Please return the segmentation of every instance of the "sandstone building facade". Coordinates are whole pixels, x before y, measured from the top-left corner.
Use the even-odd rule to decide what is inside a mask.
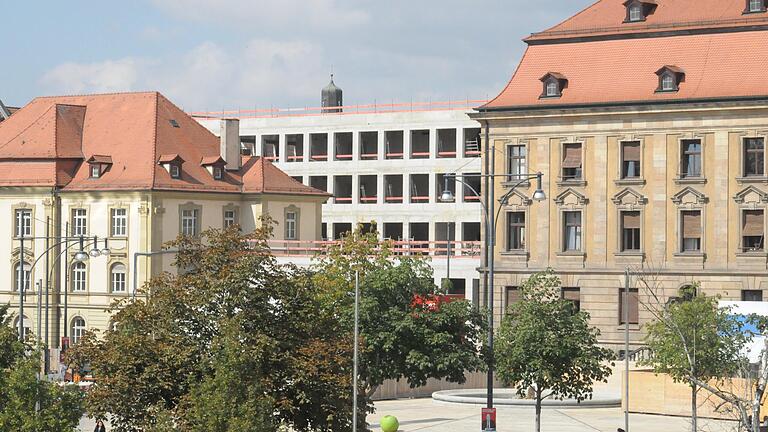
[[[768,18],[765,1],[724,0],[683,1],[601,0],[561,24],[525,39],[528,48],[512,79],[499,96],[471,115],[483,125],[483,135],[495,155],[495,172],[510,175],[494,182],[496,198],[507,193],[517,173],[542,171],[548,202],[536,203],[529,200],[535,185],[520,187],[502,207],[496,241],[495,312],[499,318],[517,295],[516,289],[531,273],[551,267],[562,277],[563,295],[590,313],[604,343],[617,346],[623,343],[622,290],[626,268],[635,274],[629,304],[629,324],[634,346],[641,344],[641,326],[651,318],[642,303],[651,301],[637,283],[638,272],[657,282],[667,298],[677,295],[678,289],[698,280],[704,292],[731,300],[762,301],[768,285],[768,255],[764,241],[768,208],[768,181],[765,152],[768,135],[768,87],[764,82],[768,49]]]

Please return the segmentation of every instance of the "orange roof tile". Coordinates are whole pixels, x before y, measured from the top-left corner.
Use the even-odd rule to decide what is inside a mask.
[[[271,164],[257,163],[246,164],[241,170],[228,173],[223,180],[215,180],[202,165],[190,163],[183,164],[181,179],[175,179],[157,162],[178,158],[189,161],[219,160],[220,140],[160,94],[155,92],[76,96],[38,97],[0,124],[0,186],[24,185],[59,186],[64,190],[166,190],[239,193],[244,192],[278,193],[329,196],[324,192],[299,184]],[[91,178],[84,155],[92,155],[90,160],[110,160],[113,167],[98,178]]]
[[[757,98],[768,98],[768,89],[764,84],[765,71],[768,67],[768,29],[743,28],[738,31],[723,30],[716,25],[707,27],[708,31],[655,34],[638,37],[625,34],[608,26],[620,25],[626,15],[622,0],[601,0],[575,16],[556,26],[527,40],[529,46],[508,85],[498,96],[478,110],[523,109],[601,104],[612,105],[621,104]],[[734,17],[752,22],[768,22],[768,13],[743,15],[745,0],[665,0],[658,2],[658,8],[646,23],[628,24],[628,28],[656,25],[689,27],[695,21],[727,22]],[[541,76],[554,71],[566,77],[569,83],[559,98],[540,98],[542,90]],[[665,66],[686,74],[678,92],[656,92],[659,78],[656,73]],[[612,34],[607,38],[582,38],[587,34]],[[539,36],[549,37],[557,33],[561,39],[541,41]],[[566,37],[565,32],[574,32]]]

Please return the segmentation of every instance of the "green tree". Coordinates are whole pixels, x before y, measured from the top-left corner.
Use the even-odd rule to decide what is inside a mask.
[[[320,289],[328,310],[342,314],[345,338],[353,339],[354,295],[355,272],[359,274],[360,288],[360,414],[360,429],[366,427],[365,418],[367,413],[371,412],[370,397],[385,380],[406,379],[412,387],[423,386],[430,377],[464,383],[465,373],[482,369],[484,364],[480,351],[485,320],[467,301],[441,302],[442,291],[435,285],[431,269],[424,260],[393,255],[390,243],[380,243],[375,233],[362,234],[359,230],[345,238],[317,260],[314,267],[315,283]],[[344,363],[351,365],[349,356]]]
[[[7,431],[30,432],[44,431],[57,432],[75,431],[83,413],[82,393],[74,386],[61,387],[54,383],[39,379],[41,352],[19,341],[16,329],[10,327],[9,305],[0,306],[0,430]]]
[[[743,323],[726,308],[718,308],[718,298],[699,293],[697,283],[681,290],[678,301],[669,302],[660,308],[652,308],[655,320],[645,326],[646,333],[645,340],[654,355],[647,363],[654,367],[655,372],[668,374],[677,382],[686,382],[691,388],[692,430],[697,432],[697,395],[702,386],[712,388],[706,383],[711,380],[720,380],[729,378],[741,371],[744,365],[743,349],[748,340],[743,327]]]
[[[591,398],[594,381],[606,381],[611,372],[608,362],[613,356],[612,352],[597,345],[599,330],[589,325],[589,315],[583,311],[576,311],[570,301],[562,299],[559,292],[561,285],[559,278],[551,270],[531,276],[520,288],[520,301],[513,304],[503,319],[496,338],[495,353],[497,376],[507,385],[515,386],[520,397],[524,396],[532,387],[535,398],[535,431],[541,431],[541,402],[547,398],[563,399],[572,398],[580,401]]]
[[[245,237],[236,229],[206,231],[198,238],[182,237],[167,246],[180,249],[174,264],[181,270],[176,274],[165,273],[151,280],[137,301],[115,303],[112,325],[100,338],[89,334],[68,353],[70,364],[90,363],[97,381],[86,398],[89,409],[96,415],[108,415],[116,432],[182,430],[273,430],[284,425],[298,432],[341,430],[351,422],[349,384],[350,369],[338,358],[351,356],[351,341],[338,337],[339,319],[326,312],[309,275],[294,267],[279,265],[266,246],[270,231],[268,226]]]

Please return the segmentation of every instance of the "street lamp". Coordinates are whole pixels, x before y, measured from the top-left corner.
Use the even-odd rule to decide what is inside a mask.
[[[488,276],[488,302],[489,306],[488,319],[488,339],[489,355],[487,381],[487,408],[493,408],[494,364],[494,264],[496,229],[496,224],[503,207],[517,188],[527,183],[534,178],[538,181],[531,200],[538,202],[546,200],[546,194],[543,189],[542,184],[543,173],[539,172],[534,174],[529,173],[512,175],[497,175],[491,170],[491,174],[477,175],[470,176],[453,174],[445,174],[445,185],[440,197],[441,202],[455,202],[454,193],[450,190],[448,180],[452,179],[461,183],[472,191],[478,198],[482,195],[472,186],[460,178],[467,177],[481,177],[491,180],[490,193],[493,198],[494,178],[499,177],[509,178],[514,176],[517,181],[499,200],[500,207],[498,211],[494,213],[494,203],[492,198],[488,200],[490,207],[480,201],[485,219],[487,252],[485,257]]]

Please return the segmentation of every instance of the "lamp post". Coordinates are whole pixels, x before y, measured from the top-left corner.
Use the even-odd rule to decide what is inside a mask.
[[[496,226],[498,218],[504,206],[508,202],[509,198],[519,186],[526,184],[533,179],[537,179],[537,186],[531,199],[538,202],[546,200],[546,194],[542,187],[543,174],[539,172],[534,174],[529,173],[513,175],[495,175],[495,158],[491,165],[491,173],[479,176],[491,181],[488,192],[492,197],[495,186],[494,178],[498,177],[513,178],[517,180],[503,196],[498,201],[500,205],[498,211],[494,211],[494,200],[490,198],[488,207],[481,201],[486,229],[486,242],[488,246],[485,258],[488,277],[487,291],[489,308],[488,317],[488,339],[489,355],[487,379],[487,408],[493,408],[494,368],[494,265]],[[452,179],[466,186],[479,198],[481,195],[475,188],[461,179],[468,176],[457,174],[444,174],[445,184],[439,201],[446,202],[455,202],[454,192],[450,190],[448,181]],[[479,177],[476,174],[470,177]]]

